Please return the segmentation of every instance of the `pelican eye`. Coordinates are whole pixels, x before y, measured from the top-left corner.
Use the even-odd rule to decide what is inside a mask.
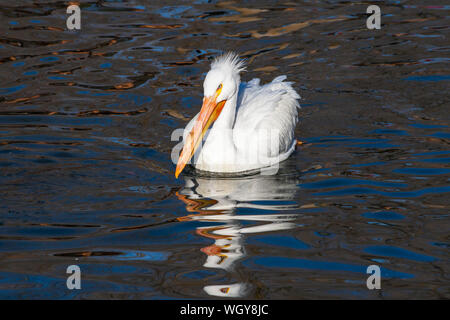
[[[216,91],[217,95],[219,95],[222,89],[222,82],[218,87]]]

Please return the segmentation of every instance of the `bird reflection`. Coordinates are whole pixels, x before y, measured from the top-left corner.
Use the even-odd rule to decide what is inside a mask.
[[[244,240],[245,235],[291,229],[296,226],[295,220],[298,215],[292,212],[298,207],[295,198],[298,188],[298,172],[295,167],[294,160],[288,160],[281,164],[277,174],[273,175],[257,174],[244,177],[214,177],[203,175],[197,171],[190,170],[186,171],[184,188],[177,193],[178,198],[184,202],[189,215],[177,219],[181,221],[193,220],[205,222],[214,222],[214,224],[197,228],[196,233],[201,236],[214,240],[214,244],[200,249],[207,257],[203,267],[221,269],[232,272],[237,261],[245,257]],[[243,297],[250,287],[244,282],[237,283],[205,286],[204,290],[210,295],[224,297]]]

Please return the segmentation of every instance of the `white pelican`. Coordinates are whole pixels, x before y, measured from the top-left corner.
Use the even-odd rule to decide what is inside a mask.
[[[217,173],[240,173],[272,166],[288,158],[295,148],[296,142],[294,131],[298,121],[299,95],[292,87],[290,82],[283,82],[287,76],[279,76],[270,83],[260,86],[260,79],[254,79],[247,83],[241,82],[239,73],[245,69],[243,61],[234,53],[227,53],[215,59],[204,81],[204,95],[202,109],[187,125],[184,132],[184,145],[178,160],[175,174],[177,178],[194,155],[193,165],[199,170]],[[203,147],[198,148],[204,138]],[[207,133],[207,129],[213,124],[212,128]]]

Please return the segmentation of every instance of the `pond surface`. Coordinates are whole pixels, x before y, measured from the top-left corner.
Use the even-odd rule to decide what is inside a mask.
[[[302,299],[306,298],[385,299],[450,298],[449,237],[450,156],[449,85],[449,6],[438,0],[425,6],[423,1],[381,1],[382,30],[367,30],[367,3],[340,1],[301,1],[297,2],[245,1],[193,1],[81,1],[81,31],[66,30],[66,1],[1,1],[0,12],[0,298],[27,299],[168,299],[237,297],[247,299]],[[302,97],[296,137],[304,142],[273,177],[260,175],[230,179],[207,177],[188,170],[177,180],[170,150],[179,142],[170,140],[173,130],[184,127],[201,107],[203,79],[211,61],[223,50],[235,50],[249,62],[242,79],[247,81],[258,76],[264,83],[284,73]],[[68,290],[66,268],[74,263],[81,268],[82,290]],[[381,290],[367,290],[368,265],[381,266]]]

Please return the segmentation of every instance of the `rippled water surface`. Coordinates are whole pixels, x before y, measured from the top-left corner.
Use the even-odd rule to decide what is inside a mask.
[[[80,31],[66,31],[66,1],[2,1],[0,8],[0,298],[150,298],[203,298],[236,297],[258,299],[338,298],[449,298],[449,198],[450,194],[449,67],[449,6],[442,1],[377,1],[382,11],[382,30],[366,29],[366,2],[332,1],[273,2],[269,1],[110,1],[81,1],[82,26]],[[201,176],[191,170],[176,180],[170,154],[177,141],[171,141],[172,130],[183,128],[201,107],[203,79],[211,59],[224,50],[237,50],[249,63],[243,81],[258,77],[264,82],[285,73],[302,97],[296,136],[304,142],[274,176],[254,176],[229,179]],[[366,268],[373,263],[382,267],[382,289],[370,291],[366,286]],[[66,267],[72,264],[81,266],[82,290],[66,289]]]

